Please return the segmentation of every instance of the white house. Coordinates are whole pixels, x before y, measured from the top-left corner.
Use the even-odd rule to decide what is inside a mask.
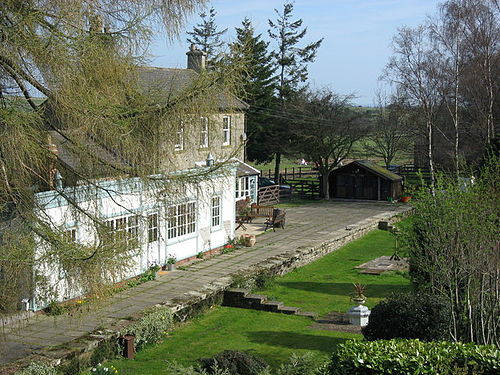
[[[181,125],[172,144],[172,158],[176,160],[177,171],[168,170],[160,176],[145,179],[126,177],[109,177],[83,183],[73,176],[66,175],[63,170],[77,170],[79,161],[70,152],[64,138],[56,132],[52,132],[52,148],[57,149],[59,176],[54,189],[35,194],[39,217],[63,233],[66,238],[80,244],[93,246],[100,241],[98,226],[93,225],[93,217],[119,235],[126,232],[126,241],[133,241],[135,250],[127,269],[114,277],[113,281],[129,278],[140,274],[153,265],[164,265],[171,256],[178,261],[221,247],[234,237],[235,223],[235,200],[250,196],[254,202],[257,198],[257,177],[258,171],[242,162],[244,151],[244,112],[248,106],[235,97],[222,96],[218,112],[201,117],[195,137],[188,137]],[[52,300],[61,301],[77,297],[82,294],[81,287],[73,282],[70,274],[56,261],[48,262],[44,256],[51,248],[43,239],[37,238],[34,274],[42,278],[50,288],[49,294],[35,282],[30,293],[29,309],[36,310],[43,308]],[[140,70],[140,79],[145,86],[154,85],[167,92],[180,90],[198,76],[196,70],[204,69],[204,54],[192,47],[188,54],[188,69],[144,68]],[[192,174],[204,177],[178,184],[176,177]],[[75,208],[71,201],[76,201],[90,216]],[[104,154],[108,150],[98,149]],[[37,257],[44,260],[37,263]],[[228,156],[237,156],[228,160]]]

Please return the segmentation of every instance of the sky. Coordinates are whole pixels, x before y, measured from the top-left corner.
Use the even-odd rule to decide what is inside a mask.
[[[424,22],[427,16],[435,14],[439,0],[296,0],[292,20],[303,18],[303,24],[308,30],[302,45],[324,38],[323,44],[318,51],[316,61],[309,65],[309,83],[314,88],[328,88],[340,94],[355,94],[355,104],[370,106],[375,104],[375,92],[380,88],[386,91],[385,85],[379,79],[388,60],[392,54],[391,41],[400,26],[416,26]],[[222,40],[229,42],[233,41],[235,37],[234,28],[240,26],[242,20],[246,17],[250,18],[257,33],[261,34],[268,41],[268,18],[276,19],[274,9],[282,10],[283,0],[213,0],[206,4],[208,8],[213,6],[217,12],[216,21],[220,29],[229,28]],[[157,35],[152,46],[151,66],[186,68],[186,53],[189,46],[186,40],[187,36],[183,31],[177,41],[169,42],[163,35]],[[184,30],[189,31],[200,21],[199,12],[188,18]],[[271,41],[270,48],[275,48]]]

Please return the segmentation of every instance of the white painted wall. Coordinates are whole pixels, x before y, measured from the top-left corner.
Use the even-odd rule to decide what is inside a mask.
[[[78,201],[84,208],[104,221],[128,215],[139,214],[139,254],[133,258],[132,267],[121,279],[133,277],[145,271],[153,264],[164,265],[169,256],[175,256],[177,260],[186,259],[199,253],[223,246],[234,234],[236,165],[231,164],[224,167],[198,182],[178,184],[173,183],[169,186],[148,186],[136,178],[98,182],[99,188],[84,186],[64,189],[64,194]],[[61,231],[76,229],[76,241],[82,244],[93,244],[98,238],[91,220],[76,210],[56,190],[35,194],[40,207],[38,214],[40,218]],[[70,285],[57,263],[35,262],[37,272],[47,278],[53,290],[53,295],[43,295],[41,288],[35,288],[35,296],[34,309],[41,309],[52,300],[62,301],[80,296],[83,292],[78,286]],[[168,239],[167,209],[182,202],[195,202],[196,224],[194,232],[179,237]],[[159,213],[159,237],[157,241],[147,243],[147,214]],[[221,216],[220,225],[212,226],[212,199],[215,195],[221,198]],[[39,238],[35,256],[40,256],[49,249],[47,245]]]

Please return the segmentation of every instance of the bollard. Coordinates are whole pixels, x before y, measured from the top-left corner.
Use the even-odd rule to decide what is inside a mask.
[[[135,355],[135,348],[134,344],[135,336],[131,335],[126,335],[122,337],[122,340],[124,348],[123,352],[123,356],[128,359],[133,359]]]

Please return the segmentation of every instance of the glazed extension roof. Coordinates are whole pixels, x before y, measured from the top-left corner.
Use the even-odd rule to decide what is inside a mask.
[[[199,78],[199,74],[195,71],[191,69],[181,69],[154,67],[145,67],[138,67],[138,82],[141,89],[146,93],[154,93],[158,95],[164,96],[166,100],[171,100],[190,88],[195,82]],[[231,94],[225,94],[221,91],[217,97],[219,109],[228,109],[245,110],[249,108],[248,104]]]

